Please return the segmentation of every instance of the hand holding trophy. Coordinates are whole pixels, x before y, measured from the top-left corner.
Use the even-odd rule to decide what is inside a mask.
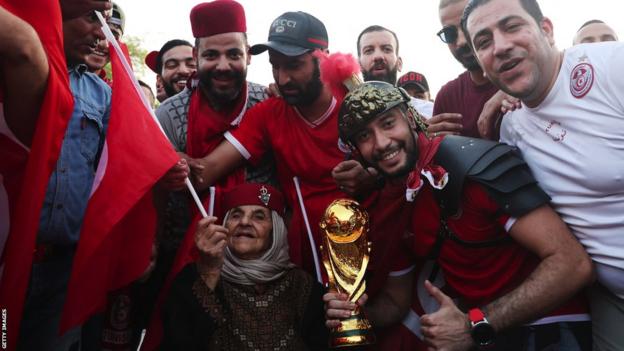
[[[368,224],[369,220],[368,215],[359,205],[356,201],[345,199],[337,199],[328,206],[320,223],[321,228],[325,234],[321,250],[323,263],[327,273],[330,289],[342,293],[348,294],[350,302],[356,302],[363,294],[366,286],[364,277],[370,257],[371,244],[367,240]],[[352,312],[350,317],[342,321],[342,325],[331,330],[330,347],[337,347],[373,344],[375,339],[370,323],[359,308]]]

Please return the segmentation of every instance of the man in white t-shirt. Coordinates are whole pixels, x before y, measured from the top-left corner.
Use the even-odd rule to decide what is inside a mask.
[[[590,294],[593,324],[594,350],[624,350],[624,335],[621,331],[624,324],[624,43],[581,44],[560,53],[554,43],[552,22],[543,16],[535,0],[472,0],[466,7],[462,20],[462,26],[484,71],[491,80],[505,92],[522,100],[522,108],[506,115],[501,128],[501,140],[519,148],[541,186],[552,198],[552,204],[587,250],[596,265],[597,281]]]

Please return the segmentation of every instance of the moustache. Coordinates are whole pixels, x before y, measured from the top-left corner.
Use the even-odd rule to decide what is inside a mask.
[[[383,160],[385,154],[386,155],[395,152],[401,149],[402,148],[404,143],[400,142],[402,143],[396,143],[398,144],[388,146],[386,149],[380,151],[376,151],[372,156],[373,161],[375,162],[379,162]]]
[[[209,73],[209,77],[211,78],[220,79],[235,79],[242,75],[238,72],[234,71],[215,71]]]
[[[373,69],[386,69],[387,67],[387,65],[383,62],[378,62],[380,63],[375,63],[372,68]]]
[[[290,83],[283,85],[278,85],[278,89],[282,92],[285,90],[295,90],[300,91],[299,85],[298,87],[297,85]]]

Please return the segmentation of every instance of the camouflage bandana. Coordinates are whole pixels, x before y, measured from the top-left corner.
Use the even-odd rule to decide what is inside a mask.
[[[343,101],[339,115],[338,125],[340,138],[345,142],[350,142],[352,137],[368,123],[380,114],[386,112],[399,105],[410,101],[406,94],[403,94],[400,89],[388,83],[372,81],[362,84],[348,94]]]

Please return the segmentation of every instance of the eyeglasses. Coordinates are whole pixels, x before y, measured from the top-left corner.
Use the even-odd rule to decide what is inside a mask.
[[[441,29],[437,34],[437,35],[442,41],[443,42],[447,44],[453,44],[457,41],[458,37],[458,28],[455,26],[446,26]]]

